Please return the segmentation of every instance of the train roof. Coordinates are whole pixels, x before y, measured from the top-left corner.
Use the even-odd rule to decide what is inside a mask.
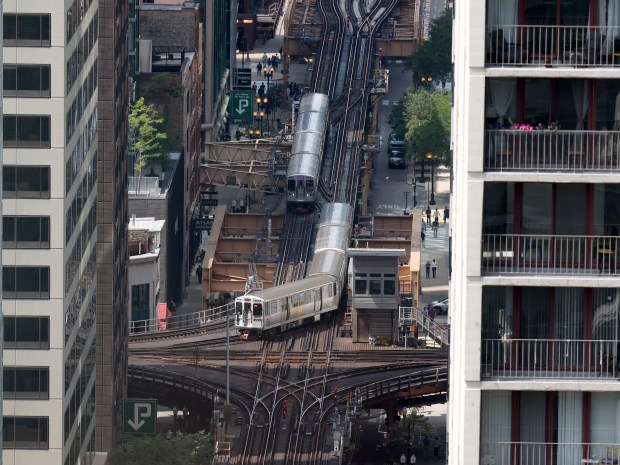
[[[326,285],[334,282],[333,278],[327,275],[316,275],[296,281],[261,291],[253,291],[247,295],[250,296],[260,298],[267,302],[275,299],[281,298],[320,286]]]
[[[323,135],[319,132],[309,132],[296,133],[291,151],[291,154],[308,153],[319,155],[321,151],[323,142]]]
[[[325,111],[329,106],[329,99],[326,94],[316,93],[310,93],[304,95],[301,100],[298,111],[300,114],[304,112],[310,111],[321,112]]]
[[[325,131],[327,118],[325,113],[311,112],[306,112],[298,116],[295,129],[296,134],[306,131],[319,132],[321,133]]]
[[[287,172],[287,178],[299,176],[314,178],[316,177],[320,167],[320,161],[318,155],[312,154],[295,154],[290,157]]]
[[[344,225],[342,224],[350,225],[352,218],[352,207],[349,203],[336,202],[338,203],[332,202],[324,205],[321,211],[320,218],[319,228],[329,225]]]

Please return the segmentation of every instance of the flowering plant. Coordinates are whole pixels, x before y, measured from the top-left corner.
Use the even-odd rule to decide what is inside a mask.
[[[533,126],[529,124],[517,123],[518,124],[513,124],[510,129],[514,130],[529,131],[534,130],[534,126]]]

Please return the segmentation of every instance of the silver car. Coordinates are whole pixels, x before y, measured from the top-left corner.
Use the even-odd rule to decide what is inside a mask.
[[[431,302],[428,307],[429,309],[431,308],[435,310],[436,314],[437,315],[448,314],[449,303],[449,299],[443,299],[445,300]]]

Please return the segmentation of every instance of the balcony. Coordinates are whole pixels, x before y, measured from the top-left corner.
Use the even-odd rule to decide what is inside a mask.
[[[598,26],[578,25],[574,26],[540,25],[498,25],[487,28],[487,35],[486,64],[490,66],[573,67],[620,67],[620,26]]]
[[[617,368],[617,349],[619,340],[557,340],[551,339],[515,339],[499,338],[499,339],[482,339],[482,355],[481,378],[500,379],[530,379],[535,378],[558,379],[620,379]]]
[[[543,442],[502,442],[486,443],[482,442],[480,447],[481,463],[491,465],[540,465],[589,464],[619,464],[620,445],[616,443],[582,443],[560,442],[547,443]]]
[[[620,236],[591,236],[515,234],[483,234],[482,245],[481,270],[483,274],[534,274],[584,276],[619,276],[617,253],[620,242]]]
[[[546,172],[607,172],[620,169],[620,131],[534,130],[499,130],[485,130],[485,156],[484,169],[488,171],[523,171]]]

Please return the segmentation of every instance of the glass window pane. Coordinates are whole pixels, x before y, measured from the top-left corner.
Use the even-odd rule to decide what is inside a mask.
[[[5,146],[11,146],[16,140],[16,124],[17,118],[13,115],[5,115],[3,118],[3,137]]]
[[[40,217],[17,217],[17,242],[40,242]]]
[[[384,282],[384,294],[387,295],[395,295],[395,291],[396,287],[395,282],[394,280],[387,280],[385,281]]]
[[[3,429],[2,433],[3,447],[14,447],[15,433],[14,417],[5,416],[3,419]]]
[[[2,276],[3,288],[3,292],[7,293],[15,291],[15,267],[4,266],[3,269]]]
[[[25,317],[17,319],[16,336],[16,342],[38,342],[40,333],[39,326],[39,318],[32,318]]]
[[[41,220],[41,225],[40,236],[41,246],[44,247],[49,247],[50,235],[50,218],[48,217],[42,217]]]
[[[23,40],[27,40],[40,41],[41,37],[41,32],[40,15],[17,15],[17,33],[18,39]]]
[[[16,267],[16,291],[19,293],[38,294],[40,287],[40,275],[38,267]]]
[[[15,179],[16,175],[16,171],[15,167],[4,167],[3,174],[3,194],[6,196],[14,196],[16,188]]]
[[[40,318],[39,321],[39,339],[42,343],[46,343],[49,347],[49,318]]]
[[[366,295],[367,291],[366,292],[367,282],[366,280],[362,280],[356,279],[355,282],[355,294],[358,295]]]
[[[3,219],[3,232],[2,230],[3,238],[3,243],[15,241],[15,223],[16,217],[9,216],[5,216]]]
[[[15,66],[5,66],[3,70],[3,88],[5,92],[10,91],[15,91],[17,88],[17,72]]]
[[[41,67],[37,66],[20,66],[18,69],[18,77],[19,89],[22,90],[39,91],[41,88]]]
[[[38,448],[39,438],[39,418],[23,417],[15,418],[15,448]]]
[[[17,137],[19,141],[32,142],[36,142],[40,141],[41,137],[41,117],[37,116],[19,116],[17,126]]]
[[[371,278],[369,287],[370,293],[370,295],[380,295],[381,293],[381,282],[383,281],[376,279],[372,279]]]
[[[10,368],[4,368],[3,377],[3,391],[6,396],[9,393],[13,393],[15,390],[15,370]]]
[[[29,394],[38,393],[39,389],[39,369],[37,368],[32,369],[28,368],[19,368],[15,370],[15,392],[28,395]]]
[[[4,331],[4,342],[15,342],[15,317],[3,317]]]
[[[3,20],[3,38],[6,40],[12,40],[16,39],[16,15],[5,14]]]

